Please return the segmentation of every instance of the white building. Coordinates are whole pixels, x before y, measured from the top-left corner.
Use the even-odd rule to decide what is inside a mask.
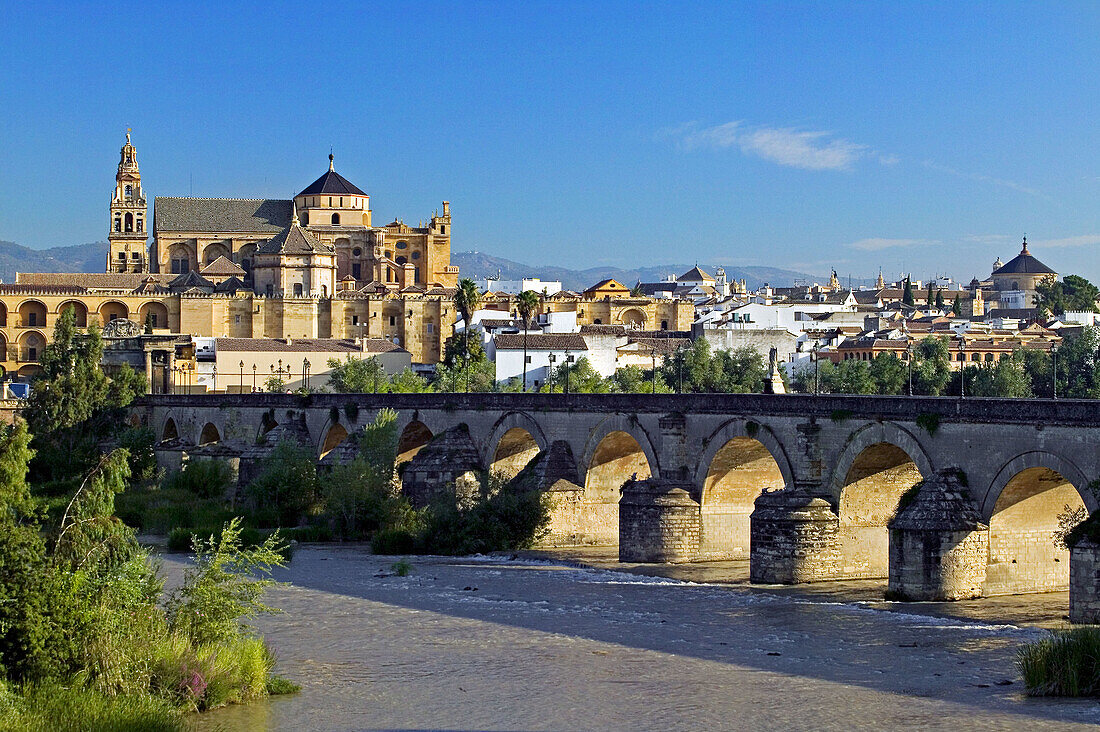
[[[543,281],[537,278],[525,278],[520,280],[511,280],[487,279],[483,281],[483,289],[490,292],[501,292],[509,294],[518,294],[525,291],[533,291],[547,296],[557,294],[563,289],[561,281]]]
[[[572,363],[589,354],[585,339],[579,334],[538,334],[528,333],[526,339],[526,368],[528,388],[536,388],[547,382],[550,370],[566,363]],[[514,378],[523,379],[525,346],[523,334],[498,334],[487,346],[488,357],[495,362],[497,383],[506,383]]]

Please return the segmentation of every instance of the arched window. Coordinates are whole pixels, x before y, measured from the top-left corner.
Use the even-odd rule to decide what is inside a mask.
[[[1019,290],[1019,285],[1018,281],[1013,281],[1011,287],[1012,290]]]
[[[441,234],[445,235],[446,233],[446,225],[442,225],[441,228]]]
[[[333,213],[331,219],[332,225],[340,225],[340,215],[337,213]]]
[[[303,285],[300,283],[295,283],[293,287],[294,297],[301,297],[303,293]]]
[[[393,281],[393,273],[391,269],[387,268],[386,273],[386,281],[389,283]]]
[[[134,229],[134,220],[133,213],[126,213],[124,218],[125,230],[127,232],[132,232]]]
[[[395,245],[397,249],[405,249],[408,247],[408,243],[405,241],[398,241]]]
[[[121,232],[121,218],[117,216],[114,219],[114,232]]]
[[[139,215],[136,220],[136,232],[143,232],[143,218]]]
[[[132,185],[125,185],[125,198],[130,199],[133,195],[133,189]]]
[[[353,257],[354,256],[359,258],[362,254],[362,249],[358,247],[357,247],[352,250]]]
[[[418,269],[414,269],[413,274],[413,279],[414,283],[418,283],[420,282],[419,271]]]
[[[407,263],[407,258],[404,256],[398,256],[396,259],[396,263],[400,265],[403,265]]]

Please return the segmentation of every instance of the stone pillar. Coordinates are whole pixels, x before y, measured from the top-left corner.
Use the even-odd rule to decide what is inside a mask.
[[[656,479],[627,481],[619,505],[619,561],[624,562],[653,562],[680,563],[694,561],[698,555],[702,532],[700,505],[690,494],[691,484],[684,481],[671,481]]]
[[[981,522],[978,509],[955,469],[941,471],[917,484],[904,495],[896,515],[889,523],[889,565],[888,598],[921,601],[957,600],[980,597],[986,577],[989,546],[989,527]]]
[[[148,393],[152,394],[159,393],[155,387],[153,381],[153,366],[152,353],[147,346],[144,350],[145,372],[147,379],[148,389]]]
[[[840,566],[838,544],[839,517],[825,499],[814,497],[802,490],[787,488],[782,490],[765,493],[756,499],[754,510],[750,517],[750,580],[755,583],[788,584],[836,579]]]
[[[658,457],[663,476],[668,477],[674,475],[686,475],[687,458],[686,419],[682,413],[674,412],[663,416],[659,418],[660,439],[658,445],[660,453]]]
[[[1100,624],[1100,544],[1085,534],[1070,549],[1070,561],[1069,620],[1073,623]]]

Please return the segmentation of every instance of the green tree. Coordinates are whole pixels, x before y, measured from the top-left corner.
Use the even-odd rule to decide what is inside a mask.
[[[926,303],[929,308],[933,305],[934,301],[934,297],[933,284],[932,280],[929,280],[927,289],[926,298]]]
[[[444,348],[444,356],[442,362],[436,365],[436,375],[432,385],[437,391],[446,392],[459,391],[465,381],[467,390],[473,392],[490,392],[496,390],[496,375],[495,364],[489,360],[481,344],[480,327],[473,330],[478,336],[465,343],[465,336],[453,336],[446,341]]]
[[[902,300],[903,304],[911,306],[915,305],[915,299],[913,294],[911,281],[909,275],[904,279]]]
[[[1050,354],[1042,350],[1031,348],[1021,348],[1016,353],[1022,362],[1029,381],[1030,390],[1035,397],[1044,398],[1049,398],[1053,396],[1052,381],[1052,360]]]
[[[1085,312],[1096,312],[1096,299],[1100,296],[1100,289],[1083,277],[1076,275],[1068,275],[1060,282],[1053,274],[1036,284],[1036,293],[1033,299],[1034,305],[1042,314],[1061,315],[1068,311]]]
[[[876,385],[871,373],[870,362],[856,359],[841,360],[835,367],[822,371],[822,391],[826,393],[847,394],[876,394]]]
[[[937,289],[935,299],[935,307],[941,311],[945,309],[946,304],[943,296],[943,292],[941,289]]]
[[[678,384],[682,373],[684,391],[690,393],[761,393],[767,373],[767,365],[759,352],[753,347],[742,347],[729,351],[723,350],[713,351],[705,337],[694,340],[689,348],[683,349],[665,358],[659,369],[659,376],[668,384]]]
[[[471,316],[476,311],[481,299],[481,293],[475,282],[468,278],[464,278],[459,281],[454,297],[455,306],[462,318],[464,324],[463,333],[463,351],[466,361],[465,365],[469,366],[469,336],[472,329]],[[467,368],[467,376],[466,391],[469,391],[469,373]]]
[[[1078,335],[1066,337],[1057,351],[1056,359],[1057,369],[1058,397],[1100,399],[1100,369],[1098,365],[1100,346],[1100,327],[1096,326],[1084,327]]]
[[[610,378],[609,383],[610,388],[613,393],[672,393],[673,389],[664,381],[662,368],[658,368],[655,382],[652,372],[643,370],[637,366],[629,366],[618,369]]]
[[[612,389],[607,380],[603,379],[593,367],[587,358],[582,356],[573,363],[563,363],[551,370],[551,376],[540,391],[560,393],[568,389],[568,393],[609,393]]]
[[[422,393],[431,391],[431,388],[426,379],[416,374],[411,368],[407,367],[391,379],[388,386],[388,391],[395,393]]]
[[[312,451],[307,447],[288,440],[279,442],[263,460],[260,473],[247,488],[247,494],[252,502],[257,523],[266,526],[297,526],[303,517],[317,508],[318,494],[318,479]]]
[[[113,436],[125,425],[124,410],[136,397],[146,393],[145,376],[124,365],[109,379],[100,367],[104,346],[98,329],[93,326],[83,333],[76,327],[73,308],[66,308],[56,323],[53,341],[44,349],[40,362],[42,367],[23,412],[37,455],[32,464],[32,477],[38,480],[60,480],[84,473],[97,461],[100,442]]]
[[[908,368],[906,362],[891,353],[880,353],[873,360],[869,362],[870,376],[874,385],[875,393],[886,395],[900,394],[907,390]]]
[[[54,560],[70,572],[83,571],[111,571],[134,557],[139,550],[134,530],[114,516],[114,496],[126,489],[130,473],[128,452],[120,448],[102,456],[98,464],[84,479],[69,502],[59,523],[53,550]]]
[[[961,317],[962,311],[960,299],[960,295],[956,294],[954,298],[952,308],[951,310],[953,315],[957,317]]]
[[[913,376],[914,394],[936,396],[943,394],[951,379],[950,354],[946,338],[928,336],[917,343],[913,353]]]
[[[540,305],[540,299],[537,293],[531,290],[527,290],[520,293],[517,297],[516,304],[517,312],[522,322],[523,330],[523,375],[522,379],[523,387],[523,391],[527,391],[527,332],[530,325],[530,321],[532,314],[536,313]]]
[[[386,393],[389,379],[377,357],[370,357],[365,359],[353,358],[349,355],[345,361],[334,358],[328,360],[329,371],[328,384],[333,391],[340,393]]]
[[[966,394],[974,396],[1027,398],[1033,396],[1030,377],[1026,369],[1023,356],[1015,353],[1009,357],[1000,359],[993,363],[984,363],[977,367],[968,367]]]

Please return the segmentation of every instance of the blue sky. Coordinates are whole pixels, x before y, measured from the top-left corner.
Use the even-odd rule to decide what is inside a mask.
[[[370,194],[377,222],[426,219],[444,198],[452,202],[455,250],[477,250],[522,261],[580,266],[686,262],[769,265],[860,276],[947,273],[963,279],[987,274],[993,258],[1014,256],[1026,231],[1034,254],[1059,271],[1100,279],[1100,73],[1099,4],[813,3],[253,3],[224,2],[204,8],[192,3],[8,4],[0,37],[0,237],[38,248],[106,239],[108,199],[124,130],[131,126],[148,194],[288,198],[321,174],[331,146],[339,171]]]

